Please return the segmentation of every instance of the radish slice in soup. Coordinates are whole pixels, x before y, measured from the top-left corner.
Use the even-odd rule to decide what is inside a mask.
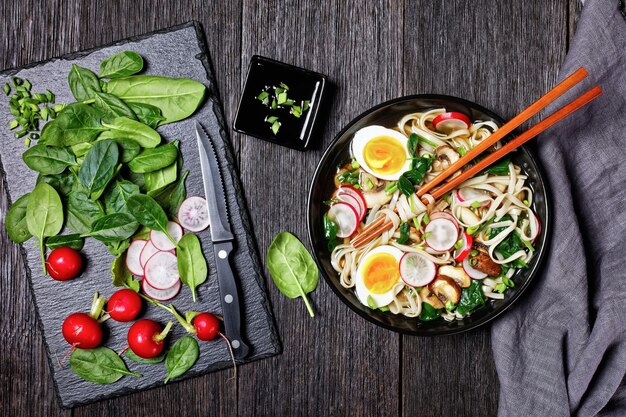
[[[470,235],[464,232],[461,236],[462,243],[461,247],[457,248],[454,253],[454,258],[456,262],[460,262],[464,260],[468,256],[471,250],[473,243],[473,237]]]
[[[175,249],[176,245],[171,241],[169,239],[166,234],[160,231],[152,230],[150,233],[150,240],[157,249],[161,251],[167,251]],[[178,224],[170,220],[167,225],[167,230],[169,234],[176,243],[180,240],[183,234],[182,227]]]
[[[340,186],[337,192],[337,198],[342,199],[341,195],[349,195],[353,197],[358,201],[359,207],[358,211],[361,216],[361,220],[364,218],[367,211],[367,204],[365,198],[361,192],[353,187],[349,186]]]
[[[437,251],[446,251],[451,249],[458,239],[458,229],[452,221],[446,218],[441,217],[434,220],[431,220],[425,229],[427,235],[426,242],[431,248]]]
[[[468,116],[462,113],[456,112],[448,112],[439,115],[433,119],[432,123],[436,130],[443,133],[449,133],[455,130],[463,129],[467,129],[471,126],[471,122]]]
[[[430,217],[431,221],[440,218],[444,218],[449,220],[454,223],[458,230],[459,224],[456,218],[451,214],[447,212],[442,211],[438,211],[436,212],[431,212]]]
[[[339,194],[338,192],[337,197],[338,199],[350,205],[354,208],[358,215],[358,220],[359,222],[363,219],[364,214],[361,209],[361,207],[357,199],[353,195],[347,194]]]
[[[415,252],[407,252],[402,256],[400,263],[400,274],[403,281],[408,285],[414,287],[421,287],[427,285],[435,278],[437,270],[435,263]]]
[[[328,212],[328,218],[337,225],[337,237],[344,238],[351,236],[357,230],[359,217],[357,212],[351,205],[344,202],[334,203]]]
[[[471,258],[467,257],[462,261],[462,266],[465,271],[470,277],[474,279],[481,280],[487,277],[489,275],[485,273],[474,268],[470,265],[470,259]]]

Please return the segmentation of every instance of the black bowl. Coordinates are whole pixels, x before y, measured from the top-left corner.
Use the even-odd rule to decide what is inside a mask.
[[[342,287],[338,279],[338,275],[331,265],[330,254],[323,233],[322,218],[327,209],[323,201],[328,200],[334,189],[333,176],[339,166],[349,161],[349,144],[355,132],[368,125],[377,124],[390,127],[395,126],[401,115],[422,110],[444,107],[449,111],[457,111],[469,115],[471,120],[489,120],[501,125],[505,122],[500,116],[474,103],[455,97],[439,95],[415,95],[398,98],[378,105],[360,115],[348,124],[337,136],[325,152],[317,167],[310,188],[308,204],[308,218],[309,234],[315,257],[325,279],[341,300],[357,313],[371,322],[388,329],[407,334],[424,336],[460,333],[481,326],[500,315],[515,302],[530,285],[538,271],[546,251],[547,236],[550,232],[550,220],[548,195],[539,163],[527,148],[522,147],[512,154],[512,158],[528,176],[527,182],[534,194],[533,209],[541,221],[542,231],[535,244],[536,252],[528,267],[517,271],[513,277],[516,286],[506,292],[504,300],[491,300],[464,319],[448,322],[441,318],[427,322],[417,319],[371,309],[359,302],[353,290]]]

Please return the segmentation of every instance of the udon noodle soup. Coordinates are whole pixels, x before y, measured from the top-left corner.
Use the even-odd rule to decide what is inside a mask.
[[[342,286],[353,289],[360,302],[370,308],[429,321],[441,317],[449,321],[463,318],[492,299],[503,299],[508,289],[514,287],[515,270],[526,267],[534,253],[533,243],[540,232],[540,223],[533,210],[533,193],[521,168],[508,159],[501,160],[436,201],[429,193],[418,199],[416,192],[421,185],[429,181],[498,129],[492,121],[471,121],[466,115],[440,108],[403,115],[394,127],[368,126],[357,131],[351,141],[351,160],[339,168],[335,176],[335,190],[326,203],[330,208],[324,215],[324,230],[332,255],[332,265]],[[357,237],[370,223],[382,221],[393,223],[391,228],[363,243]]]

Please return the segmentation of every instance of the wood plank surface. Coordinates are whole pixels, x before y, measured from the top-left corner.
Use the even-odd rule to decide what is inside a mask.
[[[257,53],[325,73],[336,87],[328,103],[330,116],[319,134],[320,149],[303,153],[239,135],[231,136],[239,157],[241,176],[262,257],[276,232],[289,229],[309,245],[304,218],[309,182],[322,151],[344,124],[370,106],[399,95],[430,92],[455,95],[475,101],[509,118],[553,84],[580,10],[577,0],[530,0],[520,3],[491,0],[466,1],[388,0],[359,1],[333,0],[321,3],[298,0],[266,2],[262,0],[176,1],[123,0],[61,1],[9,0],[0,2],[0,70],[21,65],[196,19],[203,24],[228,123],[232,121],[250,57]],[[399,415],[491,416],[496,414],[498,388],[487,328],[458,336],[435,338],[402,337],[366,322],[341,303],[322,279],[312,299],[317,315],[310,319],[301,301],[284,298],[268,281],[268,286],[284,348],[281,356],[240,367],[238,381],[231,380],[231,372],[221,372],[137,394],[70,410],[61,409],[56,398],[18,247],[9,241],[2,226],[0,232],[0,409],[3,416],[126,416],[265,415],[269,416],[366,415],[386,416]],[[5,214],[8,206],[4,186],[0,181],[0,211]]]

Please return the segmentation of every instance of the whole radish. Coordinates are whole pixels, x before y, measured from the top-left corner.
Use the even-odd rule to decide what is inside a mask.
[[[97,320],[85,313],[79,313],[74,313],[68,316],[63,323],[62,328],[62,333],[66,341],[73,346],[83,349],[92,349],[100,345],[102,338],[102,331]]]
[[[172,326],[172,322],[169,322],[164,329],[157,321],[146,319],[141,319],[134,323],[129,329],[127,337],[128,345],[133,352],[138,356],[147,359],[156,357],[162,352],[164,345],[164,340]]]
[[[70,280],[79,275],[82,270],[82,257],[80,253],[74,249],[69,247],[58,247],[49,254],[46,263],[46,269],[52,278],[58,281],[65,281]]]
[[[115,292],[110,298],[107,305],[108,314],[115,320],[121,322],[128,322],[134,320],[140,312],[142,305],[141,297],[133,290],[125,288],[126,289],[121,289]]]
[[[213,340],[220,334],[219,329],[219,321],[216,316],[208,312],[204,312],[197,315],[193,320],[193,326],[196,332],[196,336],[203,341],[208,341]]]

